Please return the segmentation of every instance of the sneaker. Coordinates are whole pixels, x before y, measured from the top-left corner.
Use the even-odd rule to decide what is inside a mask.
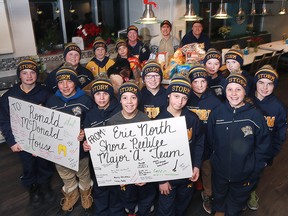
[[[203,204],[202,205],[205,211],[209,214],[213,213],[212,212],[212,201],[211,197],[210,197],[206,195],[205,195],[204,191],[201,191],[201,196],[203,200]]]
[[[259,198],[256,193],[256,191],[253,191],[250,195],[250,197],[247,203],[248,207],[249,207],[249,209],[253,210],[257,210],[259,207],[259,203],[258,205]]]

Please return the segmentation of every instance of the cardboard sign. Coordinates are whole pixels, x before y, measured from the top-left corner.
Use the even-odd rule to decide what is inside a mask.
[[[90,153],[97,180],[99,186],[141,183],[142,182],[153,182],[177,179],[188,178],[192,176],[192,166],[186,126],[185,117],[173,118],[143,122],[111,126],[92,128],[85,129],[85,134],[87,141],[91,146]]]
[[[28,152],[76,171],[78,171],[79,161],[79,141],[76,139],[80,131],[80,118],[78,117],[37,105],[11,97],[9,97],[10,116],[11,126],[16,142],[21,145],[24,151]]]

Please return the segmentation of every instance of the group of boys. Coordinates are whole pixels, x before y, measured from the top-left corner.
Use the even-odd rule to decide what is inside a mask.
[[[204,189],[202,193],[204,209],[209,213],[228,212],[217,202],[214,208],[213,201],[213,196],[219,196],[212,186],[212,173],[216,170],[211,167],[210,158],[214,150],[209,139],[209,129],[208,124],[210,113],[226,101],[226,88],[231,83],[240,84],[246,91],[246,96],[250,97],[256,107],[263,113],[270,131],[272,142],[271,147],[273,154],[267,155],[267,163],[272,164],[273,158],[278,154],[285,139],[286,125],[286,110],[273,93],[274,88],[278,82],[278,74],[273,68],[266,66],[259,69],[254,78],[249,74],[241,69],[243,62],[243,54],[238,50],[229,50],[225,56],[225,62],[230,74],[227,78],[223,77],[219,69],[222,63],[221,53],[213,49],[208,50],[204,59],[204,66],[194,66],[185,74],[176,74],[171,80],[166,89],[161,85],[163,74],[161,66],[155,61],[147,61],[142,68],[142,80],[145,85],[141,90],[135,82],[125,79],[119,87],[117,96],[110,80],[104,75],[114,62],[106,55],[107,47],[103,39],[97,39],[94,43],[93,48],[95,55],[85,68],[80,65],[81,51],[77,45],[72,43],[67,45],[64,50],[65,63],[49,74],[45,82],[46,88],[37,83],[38,70],[37,65],[33,60],[25,59],[18,64],[17,75],[21,82],[5,93],[1,99],[1,129],[12,152],[18,152],[23,166],[23,174],[20,181],[30,190],[30,199],[33,206],[39,206],[42,201],[50,203],[54,200],[54,194],[50,185],[50,181],[53,174],[53,164],[39,157],[35,157],[29,153],[22,151],[22,147],[18,144],[13,135],[10,123],[8,97],[12,96],[33,103],[49,107],[81,118],[81,129],[77,138],[80,142],[80,152],[79,171],[77,172],[56,164],[56,169],[63,182],[62,192],[64,196],[61,202],[62,206],[56,215],[69,215],[77,201],[81,196],[81,203],[87,215],[144,215],[152,215],[155,211],[157,215],[184,215],[191,200],[195,186],[193,185],[201,175]],[[185,179],[155,183],[141,183],[134,185],[99,187],[93,170],[89,164],[89,156],[86,152],[91,149],[85,140],[84,128],[101,126],[174,117],[185,116],[189,143],[193,167],[193,177]],[[248,201],[248,206],[257,210],[258,204],[253,203],[256,199],[255,186],[248,191],[253,199]],[[81,89],[90,85],[91,98]],[[137,30],[130,27],[128,34]],[[238,207],[230,211],[238,212]]]

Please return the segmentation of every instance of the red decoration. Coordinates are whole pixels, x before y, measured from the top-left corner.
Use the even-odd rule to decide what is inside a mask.
[[[144,0],[144,4],[150,4],[154,6],[156,9],[157,5],[155,2],[149,2],[149,0]]]
[[[86,46],[90,48],[93,46],[94,39],[101,34],[102,30],[101,28],[93,23],[88,23],[90,24],[81,25],[77,27],[77,36],[81,36],[82,37],[84,41]]]

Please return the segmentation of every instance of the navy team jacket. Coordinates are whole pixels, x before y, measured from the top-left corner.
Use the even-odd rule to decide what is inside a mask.
[[[3,134],[6,140],[6,142],[11,148],[16,142],[11,128],[10,121],[9,101],[8,98],[9,96],[13,97],[32,103],[40,105],[45,105],[46,101],[49,97],[49,92],[42,86],[38,83],[36,83],[36,85],[32,90],[27,93],[24,92],[20,87],[21,83],[17,83],[19,84],[15,85],[4,94],[0,99],[0,127]]]
[[[190,154],[192,159],[192,166],[200,169],[202,161],[202,156],[204,148],[204,136],[200,123],[199,119],[196,114],[190,111],[186,108],[183,108],[181,115],[181,116],[185,116],[186,120],[186,125],[188,136],[190,150]],[[156,119],[162,119],[175,117],[165,109],[158,115]],[[180,180],[174,180],[170,182],[173,184],[177,184],[180,182],[184,182]],[[177,143],[174,144],[177,145]]]
[[[208,134],[209,142],[213,151],[210,159],[214,172],[230,181],[239,182],[248,179],[254,179],[258,178],[261,171],[266,166],[266,162],[269,157],[269,152],[271,144],[271,140],[268,128],[262,113],[249,103],[247,103],[243,106],[239,108],[232,108],[228,102],[226,101],[211,112],[208,122]]]
[[[265,118],[268,127],[272,137],[272,145],[271,156],[272,158],[276,156],[280,151],[282,145],[286,138],[287,122],[287,109],[274,94],[272,94],[266,97],[261,101],[256,97],[253,98],[255,106],[261,110]]]
[[[53,95],[49,98],[46,104],[46,106],[52,109],[66,113],[72,115],[80,117],[81,121],[81,128],[83,128],[84,118],[85,120],[86,115],[88,112],[93,106],[93,102],[90,96],[86,95],[86,93],[78,87],[77,90],[76,94],[69,98],[67,98],[63,97],[59,90]],[[80,149],[80,158],[83,158],[84,156],[88,156],[88,153],[84,151],[82,144],[80,143],[81,148]],[[79,131],[80,133],[80,129],[79,127]]]

